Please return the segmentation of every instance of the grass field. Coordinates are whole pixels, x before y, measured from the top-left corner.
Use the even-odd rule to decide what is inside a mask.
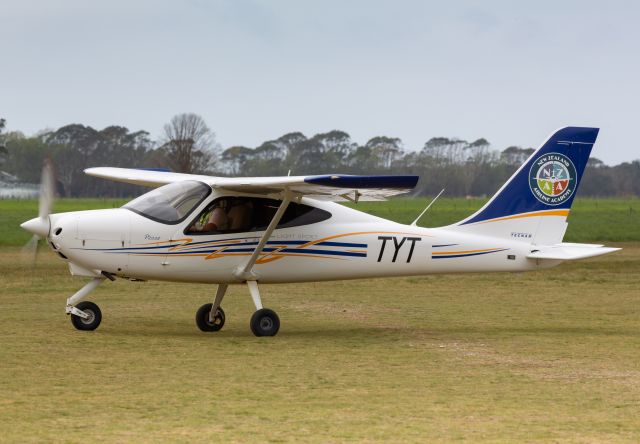
[[[17,246],[1,249],[2,295],[0,302],[0,442],[330,442],[353,441],[429,442],[474,441],[509,442],[640,442],[640,246],[629,243],[622,252],[534,273],[426,277],[263,287],[264,302],[279,312],[283,325],[276,338],[254,338],[247,325],[253,308],[245,288],[234,287],[224,304],[228,320],[218,335],[198,332],[193,321],[195,309],[212,298],[211,286],[158,283],[107,282],[90,298],[102,306],[104,321],[96,332],[75,331],[64,313],[64,299],[80,287],[80,281],[69,277],[64,265],[49,253],[42,254],[35,270],[20,264]]]
[[[213,286],[160,283],[107,282],[89,297],[103,308],[103,324],[94,332],[77,332],[64,314],[64,300],[82,285],[50,251],[43,250],[35,267],[23,263],[17,246],[29,237],[5,225],[34,216],[36,204],[22,202],[9,211],[7,202],[0,202],[1,225],[8,240],[0,250],[0,442],[430,442],[640,442],[640,243],[613,244],[625,247],[621,252],[533,273],[437,276],[262,287],[264,304],[278,311],[283,324],[276,338],[255,338],[247,326],[253,307],[245,287],[233,287],[225,300],[226,326],[219,334],[199,333],[193,320],[196,309],[213,297]],[[638,237],[637,201],[597,201],[577,201],[570,222],[578,224],[581,213],[592,237],[600,231],[611,237]],[[425,220],[425,225],[437,225],[465,217],[480,202],[444,201]],[[360,205],[408,222],[423,203],[400,200],[387,204]],[[82,201],[80,207],[114,206],[114,202]],[[72,210],[79,202],[60,201],[56,211]],[[576,230],[574,239],[591,240]]]

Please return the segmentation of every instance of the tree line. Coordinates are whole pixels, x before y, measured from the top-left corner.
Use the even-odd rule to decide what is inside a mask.
[[[329,173],[362,174],[413,174],[422,176],[414,195],[433,195],[446,187],[448,196],[485,196],[493,194],[506,180],[533,152],[533,148],[511,146],[497,151],[484,137],[470,142],[456,138],[432,137],[418,150],[407,150],[399,137],[376,136],[362,145],[353,141],[347,132],[336,130],[308,137],[299,132],[292,132],[254,147],[234,146],[222,150],[216,142],[215,135],[200,116],[193,114],[179,114],[165,125],[162,136],[154,141],[147,131],[131,131],[123,126],[110,126],[101,130],[79,124],[66,125],[56,130],[44,131],[28,137],[18,132],[6,132],[6,121],[0,119],[0,170],[23,182],[38,183],[42,160],[48,156],[53,160],[60,195],[71,197],[99,196],[124,197],[140,194],[143,190],[139,187],[92,178],[85,175],[83,169],[94,166],[111,166],[131,168],[166,168],[179,172],[232,176],[254,176],[299,175]],[[609,166],[591,157],[581,187],[580,196],[640,196],[640,160]]]

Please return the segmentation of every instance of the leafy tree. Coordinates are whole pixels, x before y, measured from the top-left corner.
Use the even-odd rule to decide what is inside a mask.
[[[503,150],[500,154],[500,161],[509,165],[518,166],[522,164],[535,150],[532,148],[527,148],[525,149],[518,146],[511,146]]]
[[[369,149],[371,155],[374,159],[377,169],[390,169],[396,161],[404,155],[402,141],[398,138],[392,138],[384,136],[379,136],[373,138],[366,142],[365,147]]]
[[[466,152],[464,173],[460,177],[464,187],[464,192],[466,196],[477,194],[477,190],[483,187],[486,182],[485,176],[490,175],[490,171],[492,167],[493,161],[496,157],[490,149],[490,144],[485,138],[481,138],[470,143],[464,148]]]
[[[292,167],[296,172],[296,174],[310,174],[320,171],[336,171],[345,166],[344,160],[348,158],[355,150],[357,145],[353,143],[349,135],[342,131],[334,130],[327,133],[320,133],[307,140],[301,140],[293,146],[293,150],[292,154],[294,162]]]
[[[86,196],[97,195],[118,197],[139,193],[140,188],[129,185],[116,183],[90,177],[84,174],[84,169],[94,166],[143,167],[148,159],[152,144],[147,132],[141,131],[132,133],[126,128],[118,126],[111,126],[99,131],[87,126],[75,124],[62,127],[55,131],[41,135],[42,139],[51,153],[56,167],[56,174],[65,196]]]
[[[242,175],[242,174],[246,169],[247,160],[252,157],[254,152],[251,148],[240,146],[233,146],[222,152],[221,159],[224,172],[234,176]]]
[[[22,134],[18,132],[12,132],[7,134],[5,139],[6,145],[6,156],[3,168],[18,178],[19,181],[29,183],[39,183],[40,179],[42,162],[44,158],[46,146],[39,137],[26,137]]]
[[[603,161],[599,159],[594,157],[590,157],[587,163],[587,167],[592,168],[601,168],[606,167],[606,166]]]
[[[493,150],[486,139],[480,138],[472,142],[454,138],[436,137],[429,139],[419,151],[405,151],[401,139],[384,136],[373,137],[363,145],[355,144],[347,132],[336,130],[317,134],[310,138],[299,132],[292,132],[254,147],[233,146],[222,152],[219,163],[214,162],[217,151],[214,135],[199,116],[192,114],[176,115],[166,127],[160,148],[152,149],[156,145],[145,131],[131,132],[122,126],[110,126],[100,130],[78,124],[67,125],[55,130],[43,131],[29,138],[18,132],[4,133],[6,122],[0,118],[0,140],[6,147],[0,151],[0,162],[3,170],[17,177],[20,181],[38,183],[42,159],[48,155],[54,159],[59,187],[66,196],[128,196],[141,193],[140,187],[87,177],[83,172],[86,167],[97,166],[145,167],[150,166],[168,166],[177,171],[210,172],[216,164],[219,172],[236,176],[284,175],[290,170],[296,175],[320,173],[401,174],[420,174],[421,179],[414,194],[433,195],[445,187],[449,196],[492,195],[535,150],[512,145],[501,151]],[[640,160],[609,167],[597,158],[590,158],[580,190],[582,196],[640,195]]]

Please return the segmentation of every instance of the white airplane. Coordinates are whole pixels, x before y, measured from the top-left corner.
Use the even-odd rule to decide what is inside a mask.
[[[262,305],[258,284],[302,282],[464,272],[518,272],[550,268],[565,261],[601,255],[618,250],[600,245],[562,243],[570,208],[599,130],[595,128],[565,127],[551,135],[480,210],[460,222],[440,228],[426,228],[393,222],[334,203],[340,201],[379,200],[414,189],[418,176],[366,176],[336,175],[228,178],[145,170],[101,167],[84,170],[88,175],[157,188],[119,208],[51,214],[52,173],[44,171],[40,215],[20,226],[46,240],[57,255],[68,264],[71,274],[92,279],[68,300],[65,310],[78,330],[95,330],[101,322],[101,311],[95,303],[81,300],[107,279],[156,280],[218,284],[213,302],[204,305],[196,312],[196,325],[204,332],[220,331],[226,319],[221,304],[229,284],[246,284],[256,308],[249,325],[256,336],[274,336],[281,325],[276,313]]]

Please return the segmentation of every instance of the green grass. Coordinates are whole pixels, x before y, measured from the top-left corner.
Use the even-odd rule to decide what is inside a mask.
[[[577,199],[574,203],[569,220],[569,227],[565,237],[566,242],[620,241],[640,241],[640,198],[628,199]],[[31,236],[19,227],[20,223],[36,216],[38,211],[37,201],[0,200],[0,246],[23,245]],[[481,207],[487,201],[482,199],[443,198],[438,200],[421,220],[419,225],[432,227],[443,226],[463,219]],[[426,206],[431,199],[419,198],[399,198],[384,202],[364,202],[348,205],[354,208],[392,220],[409,224]],[[91,199],[62,199],[56,201],[54,211],[60,212],[89,209],[118,207],[124,204],[125,200]]]
[[[621,252],[529,274],[489,274],[438,276],[297,285],[263,286],[263,301],[281,315],[282,327],[276,338],[253,338],[247,325],[253,308],[246,287],[233,287],[224,302],[228,322],[219,334],[199,333],[193,320],[196,309],[213,298],[213,286],[160,283],[106,282],[89,298],[102,306],[103,323],[96,332],[76,332],[64,314],[64,300],[82,285],[50,251],[43,251],[34,269],[19,262],[19,247],[0,248],[0,441],[5,442],[424,442],[640,442],[640,244],[626,244]]]

